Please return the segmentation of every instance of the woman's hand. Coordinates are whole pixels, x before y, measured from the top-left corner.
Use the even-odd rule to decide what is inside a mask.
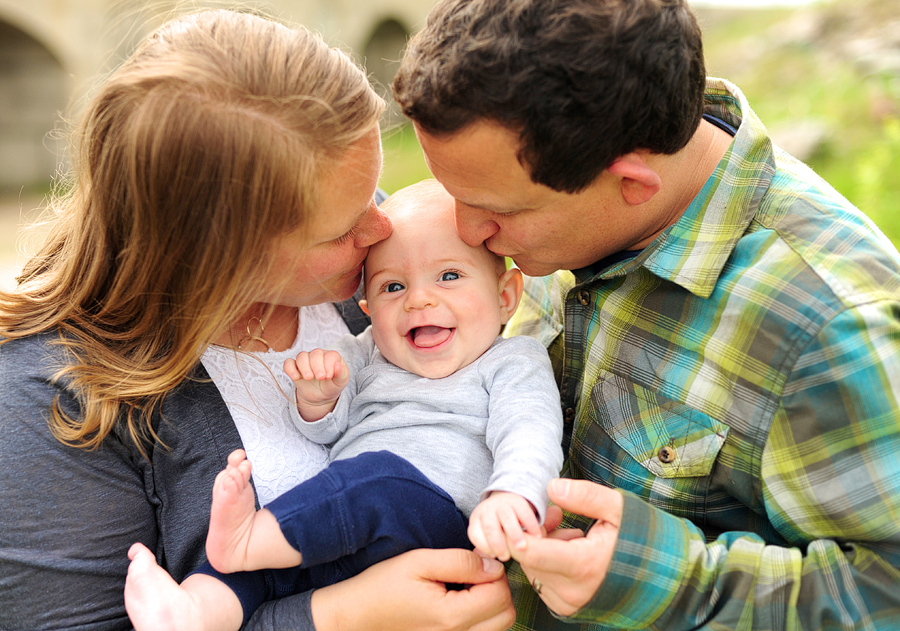
[[[619,492],[586,480],[556,479],[547,486],[550,499],[557,506],[551,506],[545,521],[548,530],[558,524],[562,514],[559,508],[597,520],[585,535],[579,530],[565,529],[554,530],[544,538],[525,535],[525,547],[511,550],[513,558],[517,560],[542,599],[552,611],[564,616],[572,615],[590,602],[606,576],[618,537],[623,507],[623,498]]]
[[[483,559],[474,552],[458,549],[433,550],[422,549],[408,552],[375,565],[355,577],[334,585],[315,591],[312,598],[312,614],[317,631],[394,631],[401,629],[412,631],[501,631],[509,628],[515,620],[515,612],[502,564],[492,559]],[[446,589],[445,583],[467,584],[471,587],[457,591]]]

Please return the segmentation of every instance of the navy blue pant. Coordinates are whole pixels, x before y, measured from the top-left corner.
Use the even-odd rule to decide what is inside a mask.
[[[471,548],[467,535],[467,520],[448,494],[430,481],[415,467],[406,460],[386,451],[363,453],[355,458],[335,461],[320,473],[280,496],[265,507],[275,515],[288,542],[302,554],[303,561],[300,567],[221,574],[205,563],[197,572],[211,575],[225,582],[237,595],[243,608],[245,624],[263,601],[291,595],[332,584],[353,576],[374,564],[412,549],[423,548]]]

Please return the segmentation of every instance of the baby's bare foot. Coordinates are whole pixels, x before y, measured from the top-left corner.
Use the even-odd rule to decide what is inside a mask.
[[[229,455],[227,468],[218,475],[214,484],[209,530],[206,545],[207,557],[211,565],[217,570],[224,573],[258,570],[264,568],[283,568],[301,565],[303,556],[288,543],[274,514],[267,509],[255,510],[255,495],[250,481],[251,467],[243,450],[237,450]]]
[[[142,544],[136,542],[127,553],[131,561],[128,570],[124,593],[126,610],[136,631],[191,631],[203,628],[202,613],[193,597],[185,590],[163,569],[158,565],[152,552]]]
[[[251,463],[246,459],[244,450],[236,450],[229,455],[227,468],[219,473],[214,483],[209,530],[206,543],[206,551],[209,562],[217,570],[224,573],[254,569],[247,566],[247,553],[253,524],[256,514],[254,491],[250,483]]]

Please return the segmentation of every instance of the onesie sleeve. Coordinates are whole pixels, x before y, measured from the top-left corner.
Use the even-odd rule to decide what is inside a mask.
[[[514,492],[524,497],[536,508],[542,523],[548,506],[547,483],[560,474],[563,458],[561,445],[562,435],[562,418],[558,391],[547,352],[539,342],[532,338],[523,336],[505,340],[490,349],[482,366],[490,392],[489,419],[486,432],[486,443],[494,458],[493,474],[480,499],[495,491]]]
[[[364,367],[370,363],[375,348],[371,333],[371,327],[369,327],[357,336],[348,335],[342,336],[331,349],[339,352],[347,365],[350,373],[350,380],[340,396],[333,411],[317,421],[309,422],[302,418],[296,405],[289,406],[292,420],[300,433],[310,440],[319,444],[332,445],[349,429],[351,421],[349,414],[350,406],[358,391],[357,378]],[[293,389],[291,397],[296,401],[296,389]]]

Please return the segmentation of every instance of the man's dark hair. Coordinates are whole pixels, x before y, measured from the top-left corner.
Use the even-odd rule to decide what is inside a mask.
[[[702,116],[705,73],[700,29],[686,0],[440,0],[429,14],[425,28],[410,41],[392,89],[405,114],[431,135],[451,135],[481,118],[498,123],[520,134],[519,160],[529,171],[533,181],[570,194],[584,189],[617,158],[638,148],[669,155],[683,148],[695,132]]]

